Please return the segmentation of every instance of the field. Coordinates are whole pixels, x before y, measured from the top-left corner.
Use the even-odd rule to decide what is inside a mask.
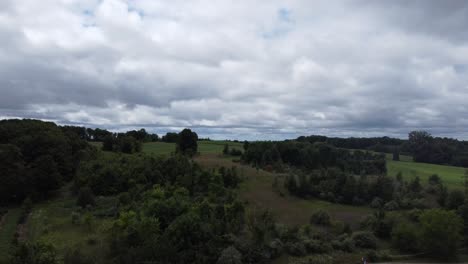
[[[110,227],[111,220],[103,217],[98,217],[92,216],[89,222],[85,221],[86,209],[79,213],[80,217],[77,223],[72,223],[72,213],[79,210],[76,205],[76,199],[71,197],[68,185],[62,189],[61,196],[53,200],[41,203],[35,205],[27,221],[27,227],[26,234],[29,241],[47,241],[53,243],[61,259],[68,248],[79,248],[84,252],[92,252],[95,257],[103,258],[107,248],[105,242],[107,231]],[[96,199],[97,205],[89,215],[90,216],[99,212],[100,208],[108,208],[113,205],[108,202],[114,198],[100,197]]]
[[[432,175],[435,174],[439,175],[442,179],[443,183],[450,189],[463,188],[463,177],[465,173],[466,169],[465,168],[450,166],[430,164],[425,163],[413,162],[410,156],[400,156],[401,161],[395,161],[391,160],[392,156],[387,156],[387,175],[391,176],[395,176],[399,172],[401,172],[404,179],[409,180],[418,176],[421,180],[422,183],[427,183],[427,179]]]
[[[291,225],[302,225],[308,223],[314,210],[323,209],[329,212],[337,220],[345,221],[356,225],[362,217],[371,212],[371,209],[367,207],[360,207],[336,204],[316,199],[305,200],[289,195],[283,187],[283,175],[262,170],[258,170],[250,166],[236,163],[228,159],[223,159],[217,154],[205,154],[197,157],[196,161],[206,168],[219,168],[220,166],[229,167],[236,166],[239,173],[244,180],[241,185],[239,193],[241,199],[247,202],[253,208],[270,210],[280,223]],[[278,182],[276,191],[274,190],[273,185],[276,177]]]

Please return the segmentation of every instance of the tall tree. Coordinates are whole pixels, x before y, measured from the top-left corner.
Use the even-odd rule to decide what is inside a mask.
[[[194,132],[193,132],[189,129],[186,128],[180,132],[178,138],[177,151],[183,154],[191,156],[195,154],[196,153],[198,149],[198,145],[197,143],[198,139],[198,135]]]

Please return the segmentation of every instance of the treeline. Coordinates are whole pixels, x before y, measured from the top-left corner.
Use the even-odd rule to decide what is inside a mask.
[[[414,131],[409,134],[409,141],[401,148],[410,152],[413,156],[414,161],[420,162],[468,167],[468,142],[450,138],[433,137],[432,135],[424,131]]]
[[[89,147],[87,142],[82,139],[80,135],[68,129],[60,127],[51,122],[46,122],[35,120],[0,120],[0,203],[20,202],[28,196],[35,200],[46,198],[51,192],[61,187],[63,183],[71,180],[79,166],[81,158],[86,155]]]
[[[291,166],[307,170],[311,170],[336,167],[342,171],[357,174],[373,174],[377,175],[386,173],[385,155],[375,154],[369,152],[355,151],[349,151],[344,149],[340,149],[328,144],[319,142],[315,143],[288,141],[282,142],[252,142],[244,144],[245,151],[242,157],[243,161],[250,164],[264,168],[272,167],[279,170],[284,165]]]
[[[375,137],[365,138],[351,137],[347,138],[331,137],[316,135],[312,135],[310,136],[299,136],[296,140],[300,142],[307,142],[311,143],[320,142],[326,143],[334,146],[338,148],[353,149],[369,150],[377,152],[393,153],[395,149],[401,147],[407,140],[387,137]]]
[[[440,164],[465,167],[468,167],[468,142],[450,138],[434,137],[429,133],[425,131],[413,131],[409,133],[407,140],[387,137],[357,138],[353,137],[345,138],[330,137],[315,135],[298,137],[295,141],[302,142],[307,142],[311,143],[320,142],[326,143],[334,146],[338,148],[370,150],[371,151],[396,154],[397,157],[399,153],[413,156],[414,161],[435,164]]]

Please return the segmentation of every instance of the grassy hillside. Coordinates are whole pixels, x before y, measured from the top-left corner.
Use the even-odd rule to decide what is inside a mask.
[[[356,225],[362,217],[371,212],[370,207],[344,205],[332,203],[326,201],[315,199],[302,199],[289,195],[283,186],[283,175],[269,172],[260,169],[258,170],[248,165],[244,165],[236,163],[229,159],[223,159],[220,155],[212,154],[205,154],[196,157],[196,161],[206,168],[218,168],[222,166],[229,167],[236,166],[240,175],[244,180],[241,185],[239,192],[241,199],[247,202],[252,208],[267,209],[271,211],[280,223],[291,225],[303,225],[309,223],[310,218],[314,210],[321,209],[329,211],[333,218]],[[276,191],[273,186],[276,177],[277,185]]]
[[[463,188],[463,177],[466,169],[459,167],[421,163],[409,161],[399,161],[387,160],[387,174],[390,176],[394,176],[400,171],[405,179],[410,179],[419,176],[422,182],[426,184],[428,177],[434,174],[438,174],[442,179],[448,188]]]
[[[47,241],[55,245],[60,259],[69,248],[80,248],[83,252],[87,252],[99,258],[104,258],[107,247],[106,240],[108,231],[110,228],[111,218],[101,217],[95,215],[99,215],[101,210],[108,210],[115,205],[115,198],[111,197],[98,197],[96,201],[97,205],[92,211],[88,212],[77,207],[76,204],[76,198],[72,197],[68,187],[63,188],[61,196],[55,199],[40,203],[35,205],[27,222],[27,238],[31,241]],[[72,222],[72,212],[78,212],[79,218],[77,223]],[[85,221],[87,213],[91,217],[89,222]]]

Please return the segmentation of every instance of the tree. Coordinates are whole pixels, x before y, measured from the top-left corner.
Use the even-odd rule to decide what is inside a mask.
[[[215,263],[220,264],[242,264],[242,256],[241,254],[235,247],[231,246],[222,251],[220,256],[217,262]]]
[[[447,205],[448,209],[456,209],[464,203],[465,197],[463,191],[459,190],[451,190],[448,196]]]
[[[439,209],[430,209],[421,214],[420,218],[422,238],[421,241],[426,252],[437,258],[442,258],[446,259],[455,257],[461,237],[460,235],[462,230],[463,224],[462,219],[453,212]]]
[[[393,247],[394,247],[404,252],[417,252],[420,248],[420,244],[419,246],[421,240],[420,235],[418,228],[414,225],[406,222],[400,222],[397,226],[393,228],[391,236],[392,240]]]
[[[50,244],[42,242],[38,242],[33,244],[25,243],[20,243],[15,249],[10,260],[10,263],[15,264],[54,264],[58,262],[56,251],[54,247]]]
[[[115,140],[113,136],[111,135],[109,135],[105,137],[103,141],[102,150],[107,151],[112,151],[114,146]]]
[[[393,161],[398,161],[400,160],[399,153],[400,155],[399,150],[396,146],[393,150]]]
[[[229,153],[229,145],[227,144],[225,144],[223,149],[223,153],[224,155],[228,155]]]
[[[78,205],[84,208],[88,205],[94,206],[95,204],[94,194],[93,194],[92,190],[88,187],[85,187],[81,188],[78,194],[77,202],[77,206]]]
[[[24,161],[19,148],[13,145],[9,144],[0,144],[0,201],[5,202],[9,202],[23,199],[27,191],[26,184],[24,177]]]
[[[189,129],[184,129],[179,133],[179,137],[177,147],[177,151],[182,153],[182,154],[191,156],[195,154],[197,152],[198,146],[197,142],[198,138],[198,135],[194,132],[193,132]]]

